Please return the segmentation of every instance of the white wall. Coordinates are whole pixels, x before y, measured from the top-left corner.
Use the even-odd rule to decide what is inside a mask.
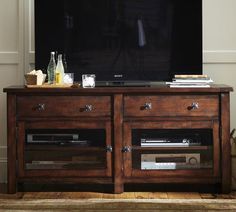
[[[236,91],[236,24],[235,26],[236,17],[236,0],[203,0],[203,37],[204,59],[204,73],[212,77],[216,83],[227,84],[233,86]],[[236,128],[236,111],[232,110],[236,107],[236,92],[232,92],[231,95],[231,129]]]
[[[6,182],[6,96],[2,91],[3,87],[23,83],[23,78],[24,72],[26,72],[33,67],[34,59],[34,29],[33,16],[34,0],[0,0],[0,115],[1,119],[0,126],[0,182]],[[209,75],[213,78],[215,82],[227,84],[233,86],[236,90],[236,27],[235,23],[236,19],[236,0],[203,0],[203,22],[204,28],[203,32],[204,64],[204,73]],[[234,91],[231,95],[231,128],[236,128],[236,113],[233,109],[236,105],[236,95]]]

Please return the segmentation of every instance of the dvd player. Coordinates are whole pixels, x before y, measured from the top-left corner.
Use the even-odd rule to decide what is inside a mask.
[[[68,144],[81,145],[87,145],[91,142],[87,140],[79,140],[79,134],[27,134],[27,143],[30,144],[55,144],[64,145]]]
[[[171,139],[163,138],[141,138],[141,146],[153,147],[164,146],[192,146],[201,145],[201,143],[200,142],[196,142],[191,139],[185,138],[169,138]]]

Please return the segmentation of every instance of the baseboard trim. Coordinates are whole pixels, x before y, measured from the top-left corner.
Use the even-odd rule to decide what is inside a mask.
[[[1,169],[0,176],[0,183],[7,183],[7,159],[3,158],[0,158],[0,171]]]

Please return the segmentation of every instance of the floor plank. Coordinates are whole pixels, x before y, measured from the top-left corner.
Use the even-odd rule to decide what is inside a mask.
[[[98,192],[48,192],[50,191],[44,192],[18,192],[15,194],[6,194],[6,184],[0,184],[0,199],[236,199],[236,191],[234,191],[229,194],[219,194],[209,193],[187,192],[126,192],[119,194],[106,193]]]
[[[24,192],[24,194],[22,198],[25,199],[56,199],[60,198],[61,194],[60,193],[62,192]]]
[[[191,193],[193,192],[167,192],[167,195],[168,199],[201,199],[201,197],[199,193],[195,192]]]
[[[126,192],[119,194],[115,194],[114,197],[116,199],[135,199],[135,195],[134,192]]]
[[[134,192],[135,198],[136,199],[148,199],[148,193],[150,192]]]
[[[103,197],[103,193],[95,192],[61,192],[61,198],[70,199],[89,199],[93,198],[98,199],[102,199]]]
[[[205,194],[195,192],[191,193],[192,192],[125,192],[121,194],[102,193],[96,192],[18,192],[15,194],[0,194],[0,199],[236,199],[236,193],[224,194],[215,194],[203,193]]]
[[[202,193],[200,195],[202,200],[203,199],[215,199],[217,196],[215,194],[207,193]]]
[[[148,199],[167,199],[168,197],[167,193],[165,192],[149,192]]]

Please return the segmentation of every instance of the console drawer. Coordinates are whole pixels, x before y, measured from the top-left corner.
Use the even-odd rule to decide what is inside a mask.
[[[217,95],[177,95],[179,96],[171,95],[160,95],[156,96],[124,96],[124,116],[140,117],[145,116],[205,116],[209,117],[214,116],[218,116],[219,106],[219,101]]]
[[[17,113],[19,117],[61,117],[86,116],[90,117],[99,116],[110,116],[111,112],[111,101],[109,96],[21,96],[17,98]]]

